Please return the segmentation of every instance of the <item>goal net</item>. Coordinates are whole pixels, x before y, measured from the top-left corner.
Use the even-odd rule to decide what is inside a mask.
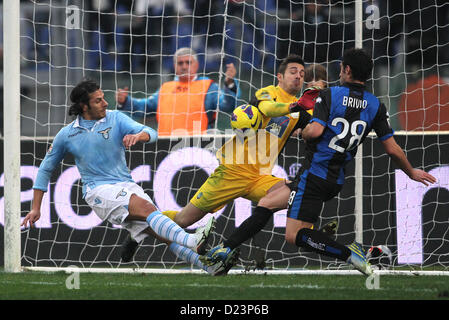
[[[356,20],[357,0],[309,0],[287,1],[276,0],[228,1],[193,0],[164,1],[80,1],[21,1],[20,35],[21,53],[21,219],[31,210],[32,188],[39,166],[58,131],[74,119],[68,115],[70,90],[83,78],[91,78],[99,82],[111,110],[117,109],[116,91],[128,87],[129,96],[142,99],[153,95],[164,82],[174,80],[173,55],[178,48],[187,47],[196,50],[199,63],[198,74],[214,80],[220,88],[224,88],[226,64],[234,63],[239,89],[237,105],[249,102],[257,90],[268,85],[276,85],[277,65],[290,53],[301,54],[307,65],[318,62],[327,68],[329,86],[338,84],[341,58],[345,49],[356,46],[356,29],[362,32],[362,46],[374,58],[374,70],[367,86],[387,107],[397,140],[414,166],[432,173],[439,179],[438,184],[426,187],[412,181],[394,166],[375,137],[371,135],[366,139],[360,161],[362,167],[361,184],[356,184],[357,177],[354,163],[347,168],[347,180],[339,196],[324,206],[317,228],[333,220],[338,220],[337,240],[345,244],[361,239],[365,249],[384,244],[392,251],[391,268],[448,270],[449,262],[449,223],[447,216],[449,201],[449,72],[449,4],[438,0],[404,1],[361,1],[361,20]],[[41,217],[35,228],[21,230],[21,265],[29,267],[45,266],[56,267],[156,267],[165,269],[192,268],[173,255],[165,244],[148,237],[140,244],[132,263],[123,263],[120,259],[120,247],[129,232],[119,226],[99,220],[82,197],[80,176],[71,157],[67,156],[53,174],[42,204]],[[141,185],[161,210],[178,210],[186,204],[219,163],[213,151],[229,137],[229,113],[221,111],[216,105],[217,116],[212,129],[202,137],[162,137],[154,144],[133,147],[126,155],[133,178]],[[286,214],[285,210],[276,213],[260,233],[242,245],[239,267],[287,270],[299,268],[324,269],[347,269],[345,264],[300,250],[284,241]],[[240,197],[214,214],[218,223],[211,242],[215,245],[223,241],[249,216],[255,204]],[[304,154],[304,143],[297,138],[290,138],[272,174],[293,180]],[[157,129],[156,110],[142,112],[133,108],[127,114],[140,122]],[[3,225],[4,198],[0,199],[0,221]],[[362,211],[355,214],[356,199],[362,202]],[[191,226],[190,230],[204,223],[204,219]]]

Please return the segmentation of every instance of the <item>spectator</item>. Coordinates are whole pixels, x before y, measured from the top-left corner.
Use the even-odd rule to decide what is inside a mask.
[[[221,90],[217,83],[207,77],[197,75],[199,64],[196,54],[191,48],[179,48],[174,56],[175,79],[164,83],[157,92],[147,98],[138,99],[128,96],[128,88],[120,89],[115,93],[119,109],[134,112],[134,115],[156,115],[159,136],[201,134],[214,127],[217,109],[226,112],[231,112],[235,107],[239,93],[238,84],[234,78],[236,74],[236,69],[232,63],[226,65],[225,90]]]
[[[303,33],[304,28],[302,14],[303,5],[295,2],[287,1],[279,1],[277,4],[278,20],[277,49],[276,55],[278,60],[282,60],[291,53],[302,52]]]
[[[95,0],[93,1],[87,1],[84,3],[85,7],[86,22],[87,24],[86,29],[90,38],[90,46],[95,49],[98,46],[100,53],[105,53],[112,54],[117,51],[115,47],[115,37],[114,33],[115,19],[115,8],[113,2]]]
[[[321,63],[329,61],[329,26],[328,22],[329,18],[328,5],[323,1],[312,1],[308,0],[305,5],[304,20],[304,34],[305,38],[304,53],[303,55],[305,62],[312,62]]]
[[[145,67],[148,73],[161,73],[160,67],[164,63],[160,60],[171,52],[175,44],[175,37],[177,21],[180,17],[190,14],[190,12],[183,1],[175,0],[133,0],[121,1],[125,6],[126,12],[129,12],[131,20],[128,29],[124,31],[126,35],[123,47],[127,52],[127,58],[124,62],[123,66],[123,70],[134,72],[143,72]],[[145,56],[146,60],[142,61],[141,56]]]
[[[261,45],[264,43],[264,39],[265,35],[263,30],[265,25],[264,17],[258,5],[256,0],[231,0],[228,4],[228,15],[238,19],[240,23],[243,23],[243,27],[247,27],[250,32],[248,31],[247,35],[253,34],[254,38],[254,42]]]
[[[389,95],[389,69],[393,62],[393,59],[398,55],[394,51],[403,40],[400,35],[403,22],[398,23],[402,18],[400,12],[402,13],[402,9],[395,12],[394,6],[398,6],[398,3],[381,1],[382,0],[370,0],[363,3],[363,11],[367,16],[363,30],[363,48],[368,52],[370,52],[374,62],[372,81],[372,90],[381,100]],[[376,20],[376,14],[380,16]],[[401,2],[399,5],[402,6]]]
[[[404,26],[406,53],[406,63],[410,70],[431,69],[432,73],[436,72],[435,66],[444,62],[445,47],[447,39],[443,31],[447,25],[448,8],[447,1],[441,0],[420,0],[422,1],[408,3],[403,7],[404,17]]]
[[[206,48],[206,52],[208,51],[219,52],[222,46],[222,41],[224,22],[224,5],[219,1],[213,3],[211,0],[188,0],[188,5],[192,11],[193,25],[192,27],[194,36],[193,48],[195,49]]]
[[[257,4],[257,0],[232,0],[228,2],[228,9],[227,13],[228,17],[232,17],[234,21],[234,27],[240,29],[242,40],[254,44],[251,51],[247,52],[248,56],[242,57],[247,59],[256,55],[263,55],[266,48],[264,29],[266,26],[266,22],[264,17],[260,8],[261,4]],[[229,23],[232,29],[233,23]]]

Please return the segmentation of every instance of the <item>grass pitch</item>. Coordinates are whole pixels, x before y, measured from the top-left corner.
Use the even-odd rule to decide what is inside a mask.
[[[398,300],[409,299],[430,300],[449,299],[449,278],[444,276],[421,276],[379,275],[378,289],[367,289],[365,276],[361,275],[274,275],[252,274],[233,274],[222,277],[212,277],[206,274],[125,274],[79,273],[79,289],[77,289],[77,282],[65,272],[48,273],[38,272],[26,272],[18,274],[11,274],[0,272],[0,300],[18,299],[70,300],[181,300],[325,300]],[[74,288],[68,290],[67,283]]]

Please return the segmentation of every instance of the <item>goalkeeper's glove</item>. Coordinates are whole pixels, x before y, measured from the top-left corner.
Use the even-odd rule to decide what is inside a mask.
[[[320,90],[318,87],[310,87],[305,90],[303,94],[298,101],[291,104],[290,105],[289,110],[290,108],[290,113],[298,112],[301,110],[306,110],[313,109],[313,108],[315,104],[317,96],[318,97]]]

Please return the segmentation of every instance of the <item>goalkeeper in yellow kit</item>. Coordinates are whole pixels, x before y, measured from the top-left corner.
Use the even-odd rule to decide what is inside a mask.
[[[283,194],[276,191],[287,187],[289,195],[290,189],[286,186],[290,181],[272,176],[271,171],[275,161],[270,161],[266,164],[261,164],[257,159],[241,163],[236,160],[236,155],[245,154],[250,158],[253,151],[248,146],[248,138],[242,143],[237,142],[238,136],[233,137],[229,139],[217,153],[220,164],[204,183],[186,206],[180,211],[165,211],[164,213],[176,222],[180,227],[187,227],[201,219],[208,213],[217,211],[236,198],[242,197],[258,203],[260,207],[259,201],[270,194]],[[251,103],[258,108],[263,118],[261,127],[259,131],[263,129],[268,140],[275,143],[269,143],[265,154],[275,154],[276,159],[282,150],[287,140],[296,129],[304,128],[310,120],[315,100],[320,91],[313,88],[304,92],[303,96],[298,100],[297,96],[303,87],[305,70],[302,58],[296,55],[290,55],[282,61],[277,72],[278,85],[265,87],[257,91]],[[130,240],[125,243],[122,253],[122,260],[129,262],[138,244]],[[276,196],[269,201],[273,211],[270,210],[270,216],[277,210],[287,208],[287,203],[283,197],[279,197],[278,202]],[[233,254],[228,253],[227,258],[234,257],[236,253],[232,250]],[[225,158],[228,154],[232,154],[231,158]],[[257,216],[257,208],[255,213],[250,217]],[[274,151],[269,149],[274,147],[278,149]],[[266,222],[255,233],[262,229]],[[248,238],[253,235],[249,232]],[[246,234],[246,229],[241,232]],[[233,152],[229,152],[231,147]]]
[[[274,212],[286,208],[293,184],[288,181],[276,188],[272,190],[259,200],[257,206],[250,217],[245,220],[223,243],[213,248],[200,258],[203,263],[212,265],[220,261],[226,261],[236,248],[262,230],[272,216]],[[305,69],[304,76],[304,81],[306,86],[306,90],[300,100],[299,107],[306,110],[310,113],[315,103],[315,99],[319,91],[315,89],[323,89],[327,87],[327,74],[326,70],[322,65],[316,64],[312,64]],[[331,235],[336,233],[337,226],[337,220],[333,220],[320,228],[323,232]],[[297,130],[290,134],[295,136],[301,134],[302,126],[296,125]],[[283,146],[279,148],[279,154]],[[310,94],[309,97],[304,95]]]

